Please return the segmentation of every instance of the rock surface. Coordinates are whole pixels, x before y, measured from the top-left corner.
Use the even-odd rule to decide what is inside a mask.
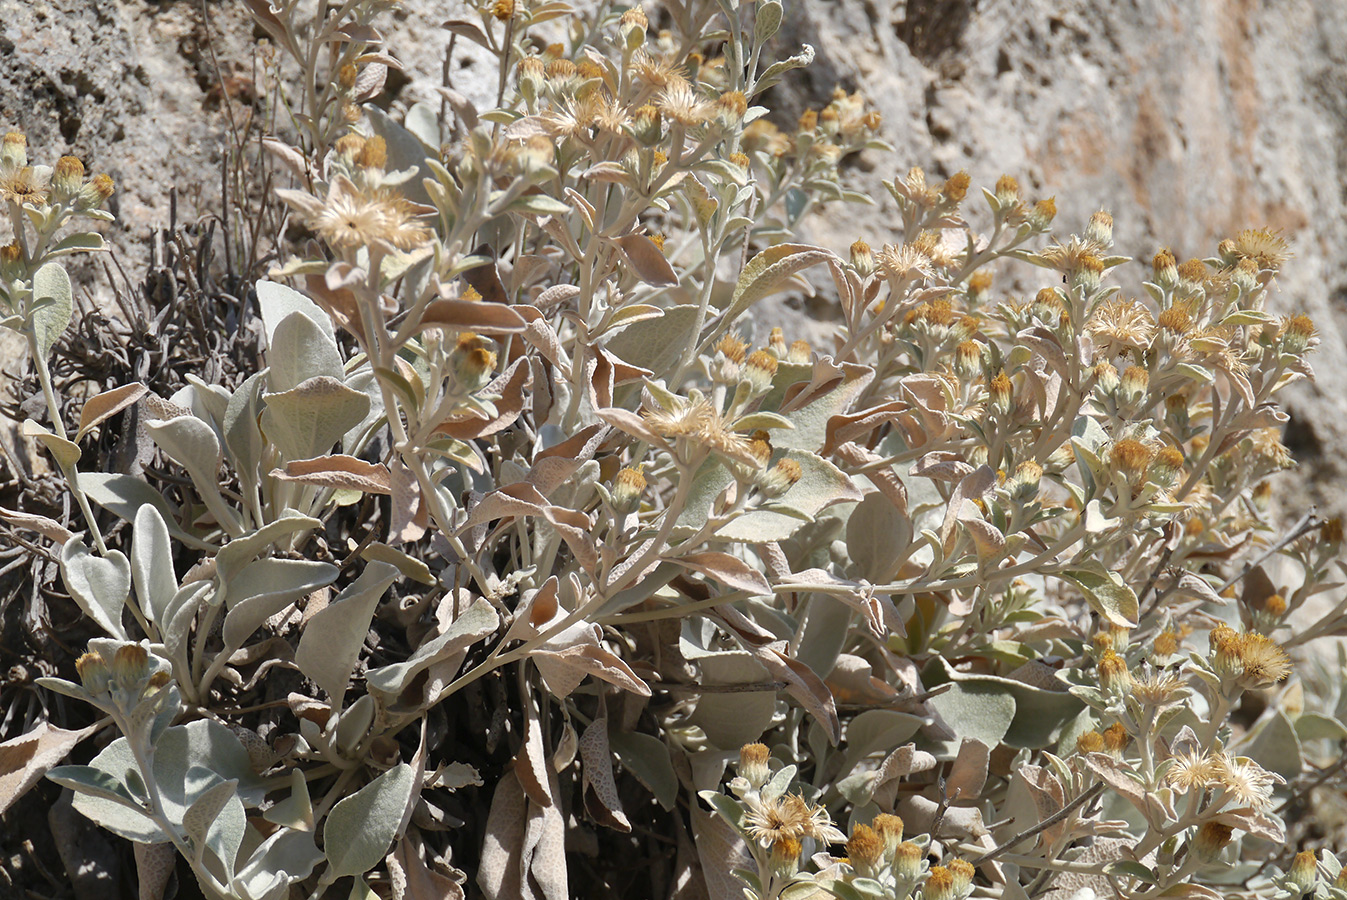
[[[1295,389],[1287,440],[1303,467],[1283,484],[1289,508],[1314,500],[1335,513],[1347,512],[1347,494],[1339,493],[1347,444],[1347,396],[1336,387],[1347,372],[1347,170],[1347,5],[1337,0],[1183,0],[1063,0],[812,0],[788,4],[787,21],[778,39],[783,56],[807,41],[818,51],[815,64],[771,97],[786,118],[825,101],[835,84],[865,92],[881,111],[894,154],[867,153],[852,173],[877,206],[826,208],[812,225],[812,238],[840,250],[861,235],[876,246],[893,238],[884,180],[917,164],[938,176],[967,168],[977,184],[990,184],[1003,172],[1017,175],[1029,196],[1057,196],[1060,225],[1077,229],[1100,206],[1114,213],[1119,251],[1146,260],[1161,246],[1171,246],[1180,258],[1211,255],[1219,239],[1248,226],[1284,228],[1296,253],[1280,282],[1276,311],[1310,313],[1320,326],[1319,383]],[[25,129],[35,158],[74,153],[118,180],[118,224],[109,235],[133,278],[146,262],[150,228],[168,222],[168,189],[178,188],[180,222],[218,210],[221,163],[230,122],[220,98],[220,75],[237,91],[254,73],[254,32],[239,2],[201,2],[183,0],[42,0],[7,4],[0,25],[0,127]],[[430,97],[439,80],[447,38],[436,26],[453,9],[428,0],[411,0],[386,24],[395,53],[408,62],[407,81],[396,79],[394,107]],[[487,100],[496,87],[484,64],[458,60],[451,75],[457,89]],[[1134,284],[1146,270],[1139,263],[1122,277]]]

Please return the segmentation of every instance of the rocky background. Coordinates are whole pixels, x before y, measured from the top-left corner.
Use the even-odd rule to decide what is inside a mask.
[[[1318,383],[1295,390],[1286,438],[1301,466],[1284,479],[1279,496],[1291,514],[1316,501],[1323,512],[1347,513],[1347,495],[1340,491],[1347,440],[1347,346],[1347,3],[1328,0],[795,0],[778,39],[783,56],[810,42],[818,58],[769,98],[785,121],[826,101],[835,85],[864,92],[884,115],[884,133],[895,153],[867,152],[853,168],[857,185],[878,200],[874,206],[826,208],[813,222],[811,238],[841,251],[858,236],[877,246],[892,238],[892,210],[880,182],[919,164],[935,177],[967,168],[978,186],[1013,173],[1031,197],[1056,195],[1061,226],[1078,229],[1097,207],[1112,211],[1119,251],[1146,262],[1160,246],[1171,246],[1179,258],[1213,255],[1218,240],[1248,226],[1283,228],[1296,253],[1281,277],[1276,311],[1309,313],[1319,325]],[[107,233],[131,284],[138,284],[151,263],[152,231],[170,223],[170,189],[176,190],[178,224],[219,215],[227,136],[250,114],[257,74],[254,29],[238,0],[0,0],[0,127],[23,129],[39,162],[70,152],[117,179],[117,225]],[[447,37],[436,25],[461,11],[459,3],[408,0],[388,24],[390,46],[407,64],[406,77],[393,76],[382,100],[395,109],[429,97],[441,80]],[[456,89],[485,101],[494,91],[494,70],[459,53],[450,76]],[[810,332],[808,318],[827,319],[827,303],[795,303],[779,312],[787,331]],[[98,262],[82,272],[91,299],[110,295],[105,267]],[[1122,275],[1134,285],[1149,270],[1140,262]]]

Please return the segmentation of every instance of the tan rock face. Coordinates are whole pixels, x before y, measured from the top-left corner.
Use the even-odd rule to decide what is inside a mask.
[[[1347,399],[1339,385],[1347,370],[1347,194],[1347,5],[1335,0],[1193,0],[1189,2],[1073,0],[915,0],[894,4],[857,0],[798,0],[787,5],[787,22],[778,39],[783,55],[808,42],[818,51],[814,65],[771,93],[783,122],[825,102],[836,84],[863,91],[882,112],[893,155],[868,152],[854,168],[857,184],[878,201],[874,207],[829,206],[811,223],[812,239],[841,251],[859,236],[876,246],[891,238],[894,218],[880,180],[919,164],[935,177],[967,169],[977,185],[990,185],[1003,171],[1017,176],[1030,197],[1056,196],[1062,226],[1079,229],[1100,206],[1114,214],[1119,251],[1146,260],[1162,245],[1171,246],[1178,257],[1211,256],[1219,239],[1248,226],[1284,228],[1296,254],[1281,279],[1276,312],[1308,312],[1320,327],[1319,384],[1295,390],[1288,439],[1303,467],[1282,485],[1291,506],[1317,498],[1325,509],[1347,513],[1347,498],[1334,490],[1344,472],[1340,450],[1347,445]],[[0,128],[23,127],[36,157],[74,153],[117,179],[119,225],[108,233],[133,275],[147,262],[150,227],[168,222],[168,189],[178,187],[180,223],[219,210],[221,160],[230,123],[219,95],[220,80],[243,99],[254,75],[254,32],[240,4],[210,2],[208,23],[198,2],[41,0],[6,4],[0,25]],[[393,52],[408,63],[406,77],[389,81],[395,109],[435,96],[448,40],[438,23],[452,11],[430,0],[409,0],[387,27]],[[459,42],[450,75],[456,89],[484,102],[494,98],[494,75]],[[829,313],[826,299],[776,317],[803,338]],[[1121,276],[1133,288],[1145,270],[1140,263]]]

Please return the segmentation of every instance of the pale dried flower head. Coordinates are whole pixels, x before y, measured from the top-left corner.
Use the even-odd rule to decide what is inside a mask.
[[[1085,330],[1091,336],[1102,358],[1107,359],[1131,351],[1144,351],[1150,344],[1155,334],[1155,321],[1150,312],[1138,299],[1113,297],[1097,305],[1087,320]]]
[[[301,191],[283,190],[276,193],[304,216],[307,224],[334,249],[353,250],[362,246],[388,245],[399,250],[407,250],[427,242],[434,232],[418,218],[424,211],[391,188],[359,188],[344,176],[338,175],[329,187],[326,196],[321,199]]]

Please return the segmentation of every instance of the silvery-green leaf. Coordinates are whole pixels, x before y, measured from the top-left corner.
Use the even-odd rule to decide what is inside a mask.
[[[238,780],[238,797],[245,806],[256,806],[263,799],[265,784],[252,770],[248,755],[236,736],[224,726],[210,720],[200,719],[186,725],[170,727],[156,740],[153,768],[165,814],[171,821],[180,823],[191,803],[217,780]],[[151,843],[165,842],[169,838],[150,820],[104,797],[77,795],[74,801],[75,809],[101,826],[129,840]],[[91,765],[124,781],[140,775],[126,738],[118,738],[91,760]],[[199,772],[195,768],[211,774],[208,780]]]
[[[801,466],[802,478],[773,503],[773,509],[756,509],[735,518],[720,529],[716,535],[722,539],[758,543],[785,540],[826,507],[838,502],[861,500],[862,496],[847,475],[830,462],[813,453],[800,450],[790,450],[778,457],[795,460]]]
[[[672,810],[676,804],[679,784],[670,756],[668,746],[659,738],[640,732],[613,732],[609,734],[610,745],[622,766],[648,789],[666,810]]]
[[[227,647],[240,648],[248,637],[269,618],[297,600],[335,580],[340,570],[331,564],[306,560],[280,559],[264,559],[251,564],[230,582],[226,602],[230,608],[223,625],[223,636]]]
[[[219,859],[228,875],[232,878],[236,860],[247,827],[245,810],[237,794],[237,782],[233,780],[221,780],[212,772],[202,767],[193,767],[189,772],[189,780],[195,783],[204,783],[212,785],[197,795],[183,815],[182,826],[197,844],[203,844]]]
[[[366,734],[374,720],[375,702],[372,694],[364,693],[348,708],[341,710],[336,723],[335,740],[339,749],[345,753],[351,753]]]
[[[24,436],[34,438],[45,446],[64,473],[71,473],[83,453],[78,445],[69,439],[60,437],[34,420],[29,419],[23,423],[21,431]]]
[[[722,750],[733,750],[747,744],[756,742],[770,725],[777,708],[777,691],[769,687],[759,691],[708,693],[701,696],[689,722],[702,728],[711,743]],[[746,651],[734,650],[708,655],[698,660],[704,682],[718,684],[751,684],[771,681],[767,670]]]
[[[134,520],[130,560],[137,601],[146,619],[161,626],[162,633],[163,614],[177,593],[178,587],[173,565],[173,552],[167,525],[156,507],[146,504],[138,510]]]
[[[216,573],[223,587],[222,592],[227,594],[234,577],[268,548],[282,539],[298,533],[319,528],[323,525],[316,519],[286,508],[279,517],[255,530],[230,541],[222,547],[216,557]]]
[[[275,804],[263,813],[263,817],[267,822],[302,831],[312,831],[314,827],[314,814],[305,776],[301,769],[293,768],[290,775],[290,796]]]
[[[608,341],[606,349],[628,362],[650,370],[658,375],[668,372],[677,362],[689,343],[697,340],[699,335],[693,334],[699,307],[693,303],[666,308],[662,317],[642,320],[631,324]]]
[[[128,638],[120,618],[131,588],[131,566],[121,551],[110,550],[105,558],[93,554],[79,539],[72,539],[63,546],[61,552],[61,570],[66,587],[81,609],[108,634],[123,640]]]
[[[251,376],[235,389],[228,402],[222,423],[226,451],[235,470],[243,481],[245,494],[256,489],[259,467],[264,445],[263,439],[258,423],[261,412],[261,396],[266,384],[266,370]]]
[[[326,453],[353,428],[361,423],[371,406],[368,396],[331,377],[320,376],[307,380],[290,391],[265,394],[266,408],[262,415],[262,427],[265,434],[287,460],[310,459]]]
[[[272,346],[273,335],[281,322],[288,315],[297,311],[304,313],[323,329],[332,339],[335,345],[335,331],[330,317],[322,308],[299,292],[279,283],[263,280],[255,285],[259,308],[263,319],[268,347]]]
[[[415,786],[415,776],[411,765],[402,763],[384,773],[357,792],[340,801],[329,814],[324,826],[324,846],[333,876],[361,875],[382,860],[394,839]]]
[[[53,246],[47,253],[48,258],[78,252],[96,252],[102,250],[107,246],[101,235],[91,232],[77,232],[68,235]]]
[[[969,739],[977,740],[991,748],[997,747],[1005,737],[1016,712],[1016,700],[1010,693],[997,685],[955,682],[951,688],[929,699],[928,703],[934,707],[946,724],[953,729],[958,740]],[[936,754],[940,758],[953,758],[952,750],[948,755]],[[957,749],[957,740],[953,747]]]
[[[286,392],[312,377],[325,376],[338,380],[343,379],[343,363],[340,352],[332,334],[302,312],[296,311],[287,315],[277,326],[272,336],[268,355],[269,369],[267,384],[272,392]]]
[[[1333,717],[1316,713],[1305,713],[1296,718],[1294,725],[1297,737],[1302,741],[1306,741],[1326,739],[1335,741],[1347,739],[1347,726]]]
[[[367,103],[363,108],[366,112],[375,133],[384,138],[388,156],[386,169],[390,172],[413,170],[413,174],[401,186],[402,193],[414,203],[429,205],[430,200],[422,181],[432,175],[426,164],[426,151],[420,140],[411,132],[396,122],[377,106]]]
[[[70,278],[62,266],[54,262],[47,262],[33,274],[33,290],[29,311],[38,352],[44,359],[50,356],[51,349],[70,322],[73,308],[73,298]]]
[[[150,422],[145,425],[146,430],[159,448],[187,471],[198,493],[222,526],[231,533],[240,528],[237,515],[224,501],[219,488],[219,467],[223,457],[219,437],[211,424],[195,415],[185,415],[166,420]]]
[[[842,379],[835,388],[800,408],[792,410],[784,415],[794,426],[793,430],[773,434],[772,445],[779,449],[795,449],[813,451],[821,449],[826,439],[828,419],[846,411],[874,378],[874,371],[868,367],[849,366],[844,368]]]
[[[48,771],[46,777],[56,783],[69,788],[77,794],[101,799],[116,807],[120,807],[148,823],[149,819],[126,807],[138,807],[137,803],[121,781],[109,773],[95,766],[75,765],[56,766]]]
[[[1135,629],[1139,612],[1138,600],[1132,589],[1126,585],[1117,573],[1105,569],[1101,563],[1092,561],[1077,568],[1064,571],[1058,576],[1075,585],[1081,590],[1090,606],[1109,623]]]
[[[442,634],[420,646],[406,661],[370,670],[366,676],[366,683],[371,688],[390,695],[399,695],[415,675],[438,660],[458,652],[495,631],[499,624],[499,617],[490,603],[483,598],[478,598]]]
[[[841,260],[830,251],[814,246],[802,244],[783,243],[768,248],[760,252],[745,266],[734,291],[729,306],[721,319],[727,323],[732,322],[745,312],[756,302],[774,292],[793,276],[804,269],[832,260]]]
[[[248,900],[277,900],[286,896],[288,884],[308,878],[314,868],[323,858],[322,852],[316,847],[312,834],[303,831],[281,828],[255,849],[245,865],[240,868],[235,879],[235,887],[246,893]]]
[[[1291,780],[1302,771],[1302,747],[1295,728],[1284,711],[1278,710],[1260,726],[1243,752],[1269,770]]]
[[[776,34],[780,27],[783,16],[782,4],[777,0],[771,0],[758,5],[754,22],[754,41],[759,45],[764,44]]]
[[[395,566],[380,561],[368,564],[357,580],[343,590],[327,607],[316,614],[306,623],[295,660],[301,671],[327,693],[336,709],[341,707],[348,683],[368,633],[372,617],[380,599],[400,573]]]
[[[851,512],[847,520],[845,538],[848,554],[862,577],[873,583],[880,583],[890,580],[894,563],[912,542],[913,528],[911,519],[900,511],[883,493],[875,492],[864,497]]]
[[[703,525],[710,514],[715,502],[735,480],[733,474],[721,460],[715,457],[710,457],[698,468],[688,489],[689,493],[683,513],[678,520],[677,529],[687,528],[698,529]]]
[[[187,532],[178,524],[177,511],[160,493],[144,481],[128,475],[94,472],[88,472],[80,474],[80,485],[90,500],[128,522],[133,522],[140,507],[148,503],[154,505],[159,511],[174,539],[193,548],[214,552],[216,547]]]

